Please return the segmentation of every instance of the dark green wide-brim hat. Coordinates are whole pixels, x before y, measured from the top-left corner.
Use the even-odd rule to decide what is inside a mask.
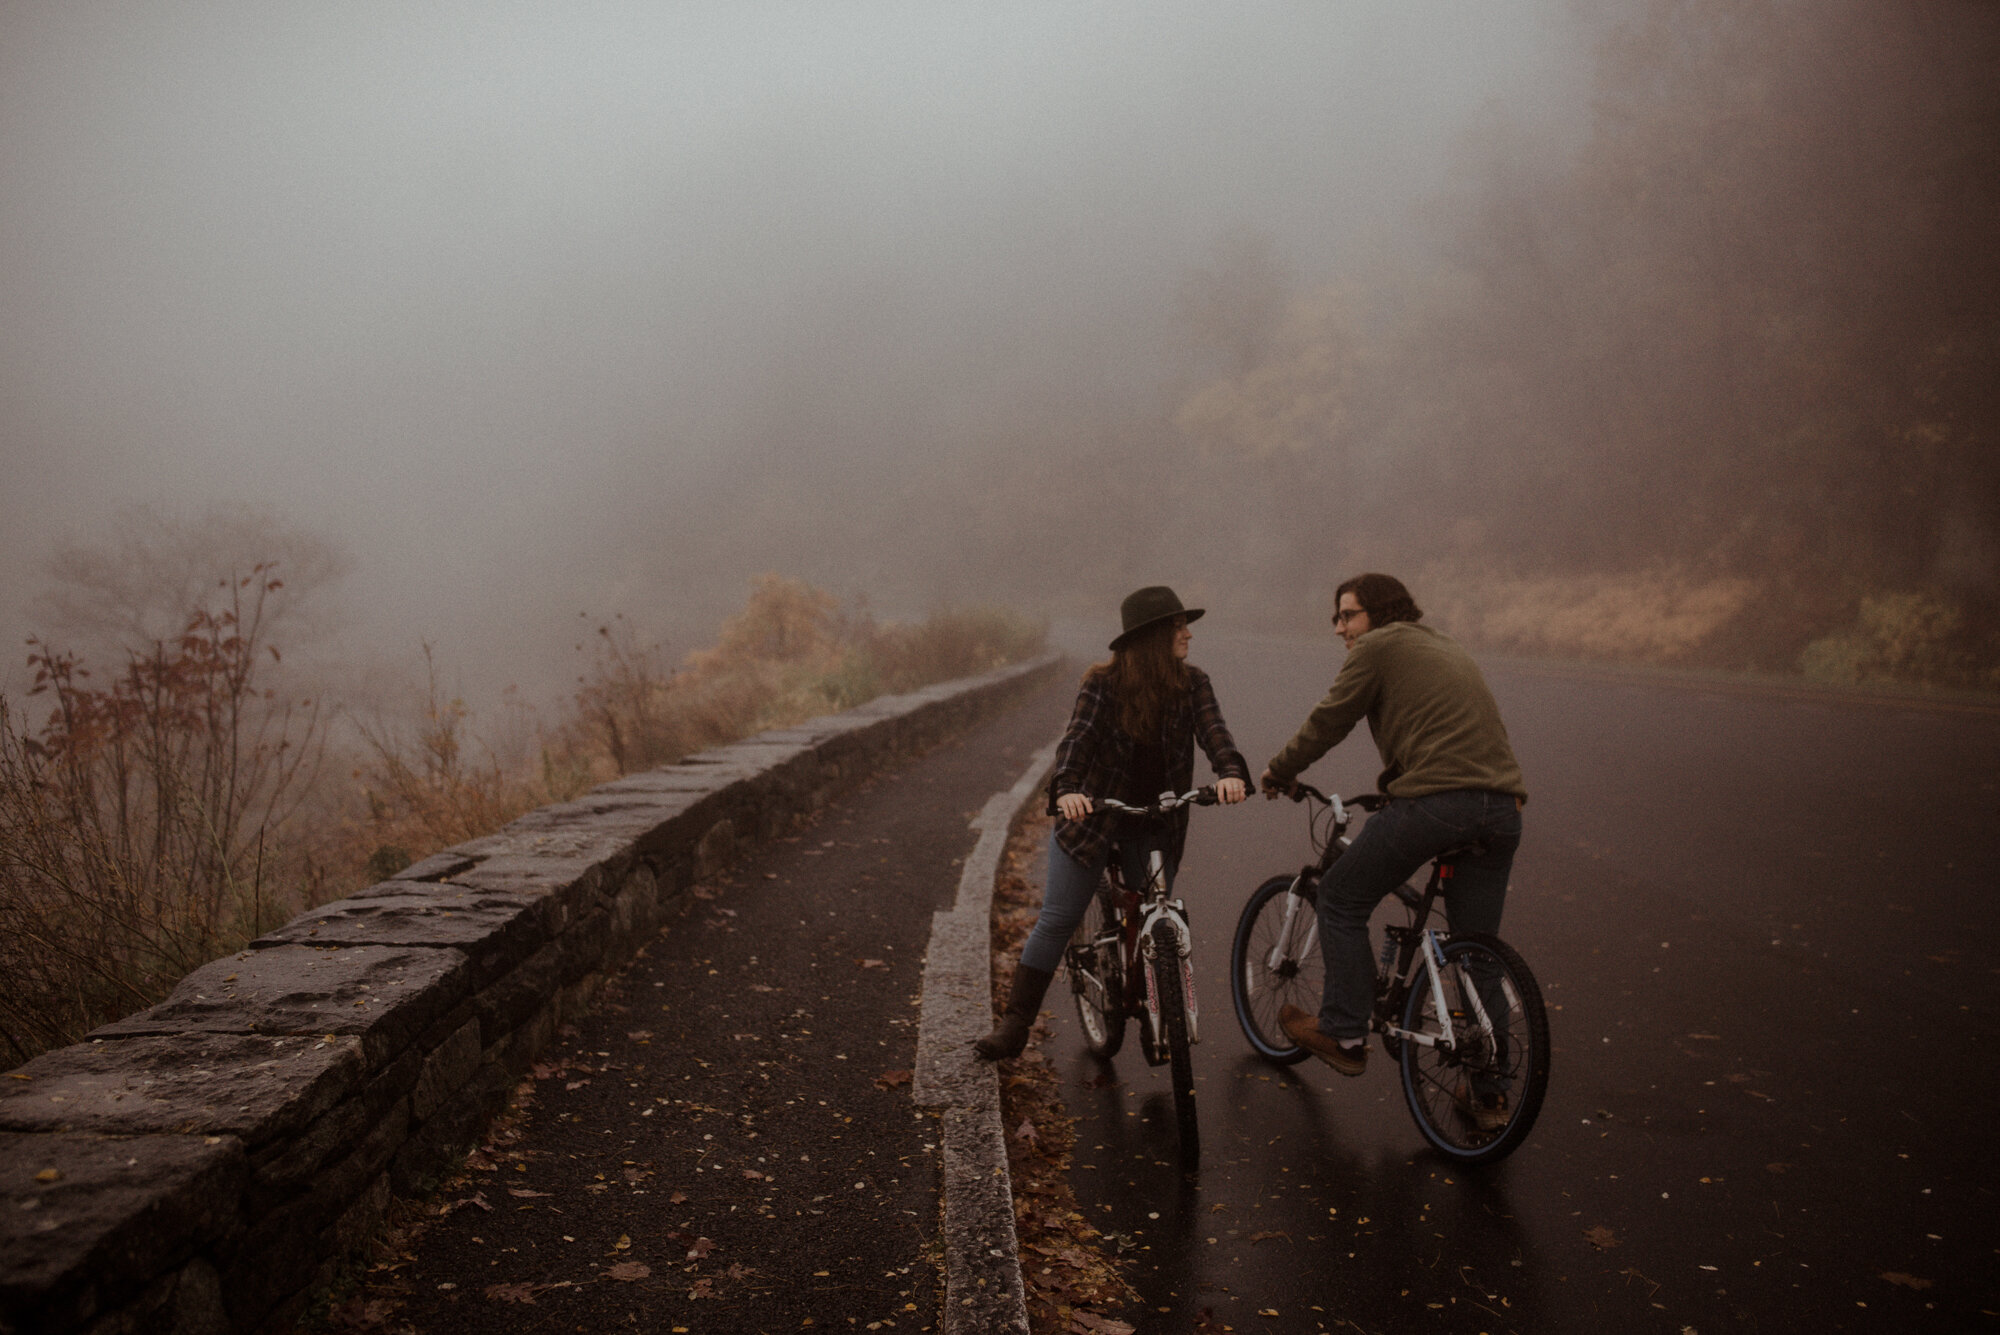
[[[1169,586],[1146,586],[1128,595],[1121,604],[1122,632],[1109,643],[1114,652],[1138,632],[1159,622],[1183,615],[1190,623],[1204,615],[1205,609],[1184,607],[1175,592]]]

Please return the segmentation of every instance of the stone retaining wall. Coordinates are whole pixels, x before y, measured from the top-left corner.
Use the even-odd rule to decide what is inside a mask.
[[[1057,668],[1052,657],[869,704],[623,778],[415,864],[388,881],[305,914],[242,951],[195,970],[161,1003],[0,1077],[0,1332],[205,1335],[283,1328],[375,1227],[393,1193],[418,1193],[467,1146],[566,1020],[591,1002],[603,980],[690,902],[693,884],[730,862],[738,848],[786,830],[859,776],[961,730],[1047,681]]]

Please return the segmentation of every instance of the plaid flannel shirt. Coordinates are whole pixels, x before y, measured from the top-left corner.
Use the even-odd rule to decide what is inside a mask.
[[[1134,741],[1117,722],[1118,706],[1107,684],[1095,674],[1085,675],[1067,728],[1059,744],[1048,792],[1048,813],[1057,816],[1055,839],[1064,850],[1086,866],[1102,865],[1120,828],[1119,822],[1135,819],[1099,809],[1078,823],[1061,818],[1055,800],[1069,793],[1130,798],[1124,791],[1135,770]],[[1190,689],[1163,718],[1159,742],[1166,761],[1168,786],[1181,793],[1193,787],[1193,746],[1198,740],[1218,777],[1250,780],[1249,768],[1224,722],[1208,675],[1189,664]],[[1169,857],[1178,860],[1184,847],[1189,812],[1183,808],[1171,814]]]

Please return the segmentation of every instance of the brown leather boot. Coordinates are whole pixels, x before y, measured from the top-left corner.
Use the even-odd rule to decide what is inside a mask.
[[[1053,978],[1053,973],[1017,964],[1006,1009],[993,1030],[973,1043],[977,1055],[986,1060],[1001,1060],[1018,1056],[1024,1048],[1046,992]]]

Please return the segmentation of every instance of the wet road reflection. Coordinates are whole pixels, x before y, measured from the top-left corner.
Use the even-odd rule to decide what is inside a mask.
[[[1378,1043],[1364,1076],[1346,1080],[1316,1062],[1275,1068],[1252,1055],[1230,1013],[1225,957],[1237,910],[1264,876],[1295,867],[1307,854],[1302,818],[1286,803],[1198,813],[1180,883],[1194,918],[1203,1040],[1195,1051],[1204,1148],[1199,1176],[1181,1175],[1165,1075],[1129,1049],[1107,1068],[1082,1053],[1066,991],[1052,990],[1050,1052],[1079,1125],[1074,1184],[1084,1210],[1122,1245],[1156,1328],[1251,1331],[1883,1329],[1982,1322],[1999,1305],[1988,1222],[2000,1162],[1988,1139],[1954,1134],[1983,1121],[1980,1085],[1950,1076],[2000,1038],[1991,956],[2000,943],[1992,874],[1938,875],[1980,863],[2000,808],[1986,759],[2000,751],[2000,712],[1897,714],[1514,670],[1492,674],[1534,794],[1502,935],[1522,950],[1547,991],[1555,1054],[1548,1102],[1529,1142],[1505,1163],[1465,1172],[1424,1146]],[[1239,740],[1255,762],[1276,749],[1324,683],[1310,648],[1211,640],[1205,657]],[[1373,784],[1373,754],[1362,737],[1324,764],[1329,785],[1353,793]]]

